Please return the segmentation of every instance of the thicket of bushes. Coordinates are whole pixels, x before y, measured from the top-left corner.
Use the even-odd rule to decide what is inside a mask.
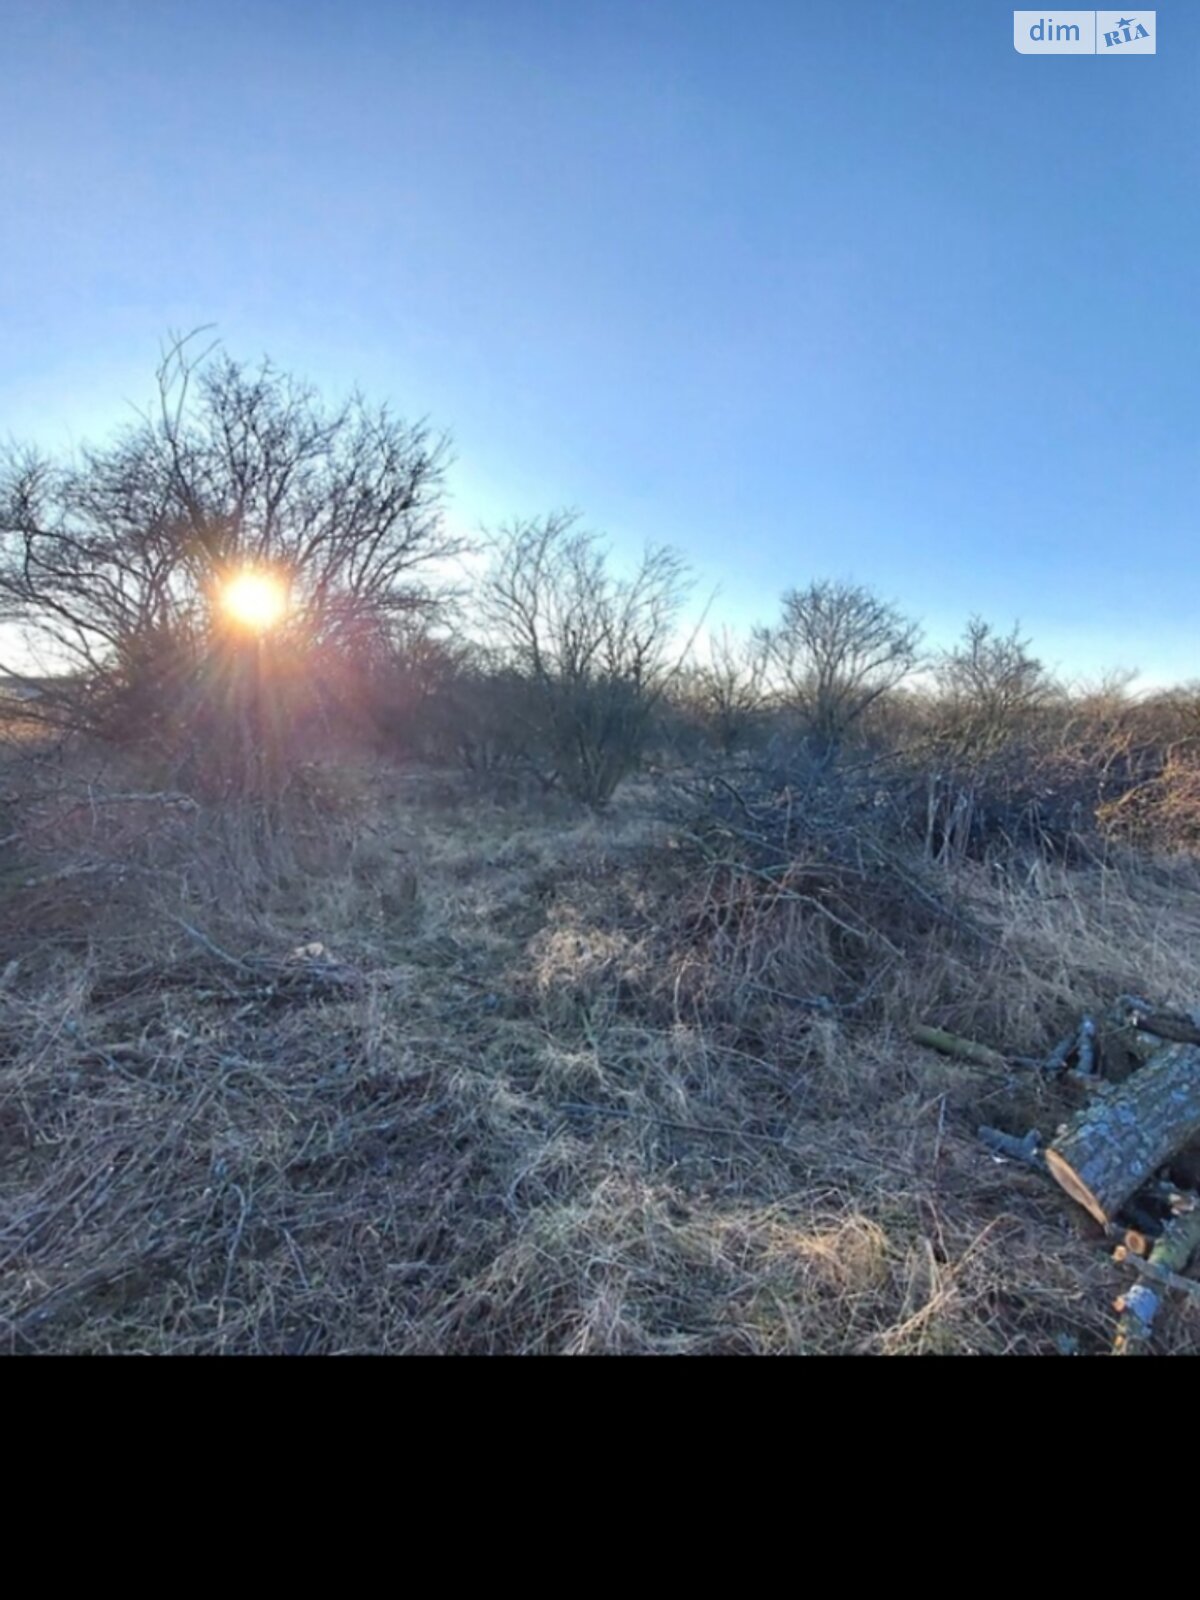
[[[595,805],[607,801],[620,779],[640,766],[724,772],[736,783],[740,771],[799,793],[861,791],[932,859],[986,858],[1022,846],[1063,857],[1088,855],[1109,839],[1180,850],[1200,847],[1200,690],[1184,689],[1136,697],[1121,683],[1074,691],[1052,682],[1013,635],[990,673],[975,652],[982,625],[972,622],[964,639],[920,686],[896,687],[874,700],[831,745],[827,723],[814,728],[803,704],[771,681],[768,666],[749,649],[735,657],[726,638],[717,645],[718,668],[689,658],[650,689],[619,677],[538,683],[511,665],[497,666],[484,652],[465,649],[438,658],[436,673],[413,686],[413,676],[430,670],[398,659],[375,680],[368,716],[381,752],[456,767],[484,781],[512,786],[524,775]]]
[[[1189,848],[1200,842],[1200,693],[1191,689],[1134,700],[1120,683],[1074,694],[1052,681],[1023,638],[973,618],[952,650],[924,651],[919,626],[860,585],[820,580],[786,591],[777,621],[739,640],[707,621],[702,644],[680,629],[688,572],[675,551],[650,548],[631,572],[617,572],[603,543],[570,513],[517,521],[486,537],[490,564],[465,594],[434,578],[461,549],[442,516],[445,442],[356,396],[334,409],[268,363],[254,370],[181,339],[163,357],[155,407],[112,443],[64,464],[12,446],[0,469],[0,607],[41,643],[40,697],[22,708],[57,730],[154,754],[167,784],[201,795],[273,798],[321,751],[368,747],[392,757],[456,766],[485,782],[533,784],[598,808],[644,762],[752,764],[788,784],[841,784],[852,770],[935,858],[974,855],[1022,841],[1064,852],[1102,834]],[[285,622],[256,636],[229,623],[220,606],[222,584],[244,569],[271,573],[288,593]]]

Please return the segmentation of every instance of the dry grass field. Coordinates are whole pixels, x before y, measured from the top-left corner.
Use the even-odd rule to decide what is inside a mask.
[[[1071,1020],[1129,989],[1180,1003],[1194,997],[1200,954],[1200,869],[1190,860],[1114,854],[1105,864],[858,868],[799,857],[782,883],[729,864],[666,778],[636,780],[601,817],[543,798],[497,802],[449,778],[364,766],[308,771],[289,797],[287,829],[268,834],[248,810],[213,809],[143,788],[129,772],[41,771],[0,851],[0,1340],[10,1352],[881,1353],[1091,1353],[1109,1349],[1121,1280],[1088,1216],[1034,1172],[994,1159],[975,1139],[977,1124],[1050,1131],[1072,1105],[1066,1084],[943,1060],[909,1042],[913,1023],[929,1020],[1015,1052],[1043,1053]],[[1155,1332],[1161,1352],[1200,1351],[1200,1307],[1186,1300],[1166,1307]]]

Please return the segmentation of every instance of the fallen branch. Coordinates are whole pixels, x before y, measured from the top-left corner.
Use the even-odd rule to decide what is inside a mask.
[[[248,963],[226,951],[216,944],[205,934],[182,918],[173,915],[171,919],[191,938],[210,954],[223,963],[242,973],[253,973],[253,969]]]
[[[1143,1258],[1139,1252],[1131,1247],[1122,1245],[1113,1252],[1113,1259],[1119,1264],[1128,1265],[1141,1275],[1156,1283],[1179,1291],[1200,1302],[1200,1281],[1186,1277],[1150,1259]]]
[[[1040,1135],[1034,1130],[1030,1130],[1022,1139],[986,1125],[981,1125],[977,1131],[977,1136],[983,1143],[998,1154],[1030,1167],[1044,1176],[1049,1176],[1045,1154],[1041,1147]]]
[[[361,987],[364,979],[359,971],[330,958],[320,944],[301,947],[287,958],[253,957],[241,958],[225,950],[204,933],[180,917],[173,915],[172,920],[205,951],[225,966],[260,983],[281,994],[294,994],[308,989],[346,992]]]
[[[1096,1022],[1090,1015],[1085,1015],[1081,1021],[1078,1036],[1078,1056],[1075,1072],[1082,1077],[1092,1077],[1096,1071]]]
[[[940,1053],[982,1067],[996,1068],[1008,1071],[1010,1067],[1009,1059],[993,1049],[944,1030],[921,1024],[913,1030],[912,1036],[915,1042]]]
[[[1143,1034],[1150,1034],[1161,1040],[1181,1043],[1200,1044],[1200,1027],[1194,1017],[1188,1013],[1154,1008],[1138,996],[1120,996],[1114,1007],[1114,1017],[1121,1023]]]
[[[1045,1070],[1050,1073],[1057,1073],[1065,1070],[1070,1059],[1077,1049],[1079,1038],[1079,1031],[1075,1030],[1063,1038],[1050,1053],[1045,1062]]]

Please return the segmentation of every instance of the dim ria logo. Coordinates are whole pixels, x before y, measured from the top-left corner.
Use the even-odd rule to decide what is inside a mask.
[[[1088,11],[1059,12],[1054,15],[1033,11],[1015,11],[1014,16],[1014,46],[1020,54],[1038,54],[1144,55],[1156,53],[1156,12]]]

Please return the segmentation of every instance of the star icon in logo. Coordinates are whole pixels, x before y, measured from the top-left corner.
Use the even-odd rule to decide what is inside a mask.
[[[1132,26],[1136,19],[1130,19],[1122,17],[1118,21],[1117,26],[1121,28],[1126,28]]]

